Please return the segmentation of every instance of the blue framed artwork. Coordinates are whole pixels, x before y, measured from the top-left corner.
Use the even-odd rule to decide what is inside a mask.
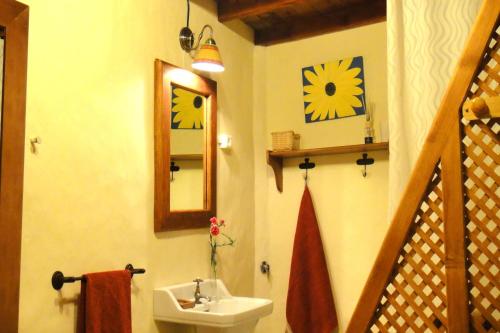
[[[318,65],[302,68],[304,107],[305,119],[306,123],[311,123],[354,116],[364,115],[366,111],[365,106],[365,89],[364,80],[363,57],[359,56],[358,57],[348,58]]]
[[[203,129],[204,126],[206,99],[204,96],[198,94],[180,87],[172,87],[171,128],[174,129]]]

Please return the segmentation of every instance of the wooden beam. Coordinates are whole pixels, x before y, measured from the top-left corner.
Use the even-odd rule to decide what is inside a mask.
[[[217,0],[218,10],[218,18],[220,22],[228,21],[234,19],[242,19],[251,16],[261,15],[293,4],[308,1],[306,0],[248,0],[244,2],[231,2],[228,0]]]
[[[255,31],[255,45],[268,45],[310,37],[321,34],[344,30],[357,27],[364,25],[381,22],[386,20],[386,1],[375,0],[366,4],[347,7],[341,9],[337,9],[318,15],[311,15],[295,19],[289,22],[273,26],[267,29]]]
[[[447,306],[448,333],[465,333],[469,332],[469,323],[468,294],[466,273],[465,252],[465,233],[463,180],[462,176],[461,141],[462,136],[459,127],[459,121],[455,121],[454,123],[450,124],[448,142],[441,158],[442,170],[443,204],[444,221],[445,243],[445,259]]]

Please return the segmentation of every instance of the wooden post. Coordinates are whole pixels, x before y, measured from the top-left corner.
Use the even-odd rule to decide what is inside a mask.
[[[1,0],[0,5],[0,26],[3,26],[6,36],[4,64],[3,106],[0,102],[0,112],[2,112],[2,128],[0,132],[1,149],[0,156],[0,250],[2,257],[2,263],[0,267],[0,332],[5,333],[18,333],[19,301],[19,296],[21,265],[22,222],[23,200],[24,155],[25,149],[25,125],[28,36],[29,7],[24,4],[13,0]]]
[[[464,204],[463,181],[461,151],[461,138],[459,126],[459,121],[455,121],[450,130],[447,144],[445,147],[441,161],[443,192],[444,227],[445,233],[445,258],[447,303],[448,333],[460,333],[469,332],[469,322],[468,297],[465,262],[464,220]]]

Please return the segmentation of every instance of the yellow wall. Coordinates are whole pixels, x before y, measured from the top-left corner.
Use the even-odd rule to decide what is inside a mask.
[[[204,209],[204,183],[203,160],[177,160],[176,165],[181,169],[174,173],[170,180],[170,210],[183,210]]]
[[[53,271],[60,270],[69,275],[121,268],[128,262],[147,269],[147,275],[134,277],[132,302],[134,332],[188,332],[179,325],[157,324],[152,318],[152,288],[210,275],[206,230],[153,234],[153,60],[158,58],[188,69],[192,60],[181,51],[177,41],[178,31],[185,23],[185,1],[169,0],[97,0],[77,1],[55,0],[24,0],[30,7],[30,20],[27,116],[27,139],[40,135],[42,143],[36,156],[26,149],[21,285],[20,332],[72,332],[75,324],[75,298],[79,292],[79,284],[66,285],[59,294],[50,287],[49,280]],[[199,0],[192,3],[191,26],[197,33],[204,23],[212,23],[227,71],[210,77],[218,81],[219,132],[233,135],[233,149],[218,154],[218,215],[228,221],[228,233],[238,240],[236,247],[221,249],[221,276],[234,294],[271,297],[276,304],[273,315],[262,320],[258,332],[283,332],[289,264],[298,207],[303,188],[302,172],[295,167],[300,160],[287,160],[284,172],[284,194],[276,193],[272,171],[266,166],[264,151],[270,144],[270,131],[292,129],[302,134],[302,147],[328,146],[363,142],[362,117],[305,125],[303,121],[301,67],[350,56],[364,55],[368,99],[376,103],[375,128],[386,119],[385,23],[266,48],[253,47],[250,29],[237,21],[224,25],[217,23],[215,3],[210,0]],[[358,154],[315,158],[318,167],[311,171],[310,184],[325,244],[342,330],[349,318],[386,228],[387,153],[371,153],[377,160],[365,180],[354,162]],[[270,261],[272,273],[269,281],[254,268],[262,260]]]
[[[355,56],[364,56],[367,101],[375,103],[375,130],[387,119],[386,74],[386,23],[382,23],[294,42],[256,49],[254,59],[254,107],[256,238],[256,266],[264,259],[271,264],[270,280],[260,273],[255,275],[255,295],[272,298],[276,303],[272,316],[263,319],[258,332],[283,332],[285,327],[285,309],[290,263],[298,209],[304,186],[303,171],[297,168],[301,159],[286,160],[284,171],[284,190],[282,194],[277,192],[271,168],[265,166],[265,149],[270,147],[270,132],[292,129],[301,134],[302,148],[309,148],[363,143],[364,117],[354,117],[305,125],[304,119],[302,91],[301,68],[312,65]],[[340,324],[340,332],[344,331],[351,315],[386,230],[388,152],[369,153],[377,162],[369,167],[367,179],[362,177],[360,168],[354,163],[362,154],[349,154],[311,158],[317,165],[310,173],[309,185],[314,201],[330,272]]]
[[[53,290],[49,280],[56,269],[68,275],[122,268],[128,262],[147,269],[147,275],[134,277],[132,303],[134,332],[182,332],[182,328],[172,329],[172,325],[157,325],[152,318],[152,288],[190,280],[197,276],[206,277],[209,273],[209,255],[207,230],[189,231],[153,234],[153,61],[158,58],[189,69],[191,60],[180,48],[177,41],[179,29],[185,24],[186,2],[175,0],[94,0],[78,1],[56,0],[24,0],[30,7],[30,22],[27,111],[27,138],[40,136],[43,141],[36,156],[26,146],[20,313],[20,332],[73,332],[75,317],[74,299],[79,292],[79,283],[65,285],[60,294]],[[253,152],[252,131],[252,76],[253,48],[251,30],[242,24],[220,25],[217,20],[215,4],[208,0],[191,3],[191,27],[198,33],[204,23],[212,24],[227,68],[226,72],[211,77],[218,81],[219,131],[233,134],[234,144],[232,154],[219,154],[218,214],[229,222],[228,232],[237,239],[237,248],[222,248],[222,275],[231,290],[238,294],[251,295],[253,291],[254,251],[253,202],[236,199],[253,192],[253,164],[247,162],[248,152]]]
[[[170,146],[171,154],[202,154],[204,146],[204,140],[205,134],[204,130],[184,129],[177,129],[171,131],[170,137],[171,141]]]

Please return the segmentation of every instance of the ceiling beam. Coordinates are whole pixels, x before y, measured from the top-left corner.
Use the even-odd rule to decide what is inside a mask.
[[[386,0],[373,0],[362,5],[358,5],[335,10],[317,15],[312,15],[295,19],[292,21],[273,26],[269,28],[255,31],[255,45],[268,45],[310,37],[321,34],[354,28],[364,25],[381,22],[386,20]]]
[[[261,15],[293,4],[308,1],[306,0],[250,0],[238,2],[231,2],[228,0],[217,0],[218,12],[218,18],[220,22],[228,21],[234,19],[242,19],[250,16]]]

